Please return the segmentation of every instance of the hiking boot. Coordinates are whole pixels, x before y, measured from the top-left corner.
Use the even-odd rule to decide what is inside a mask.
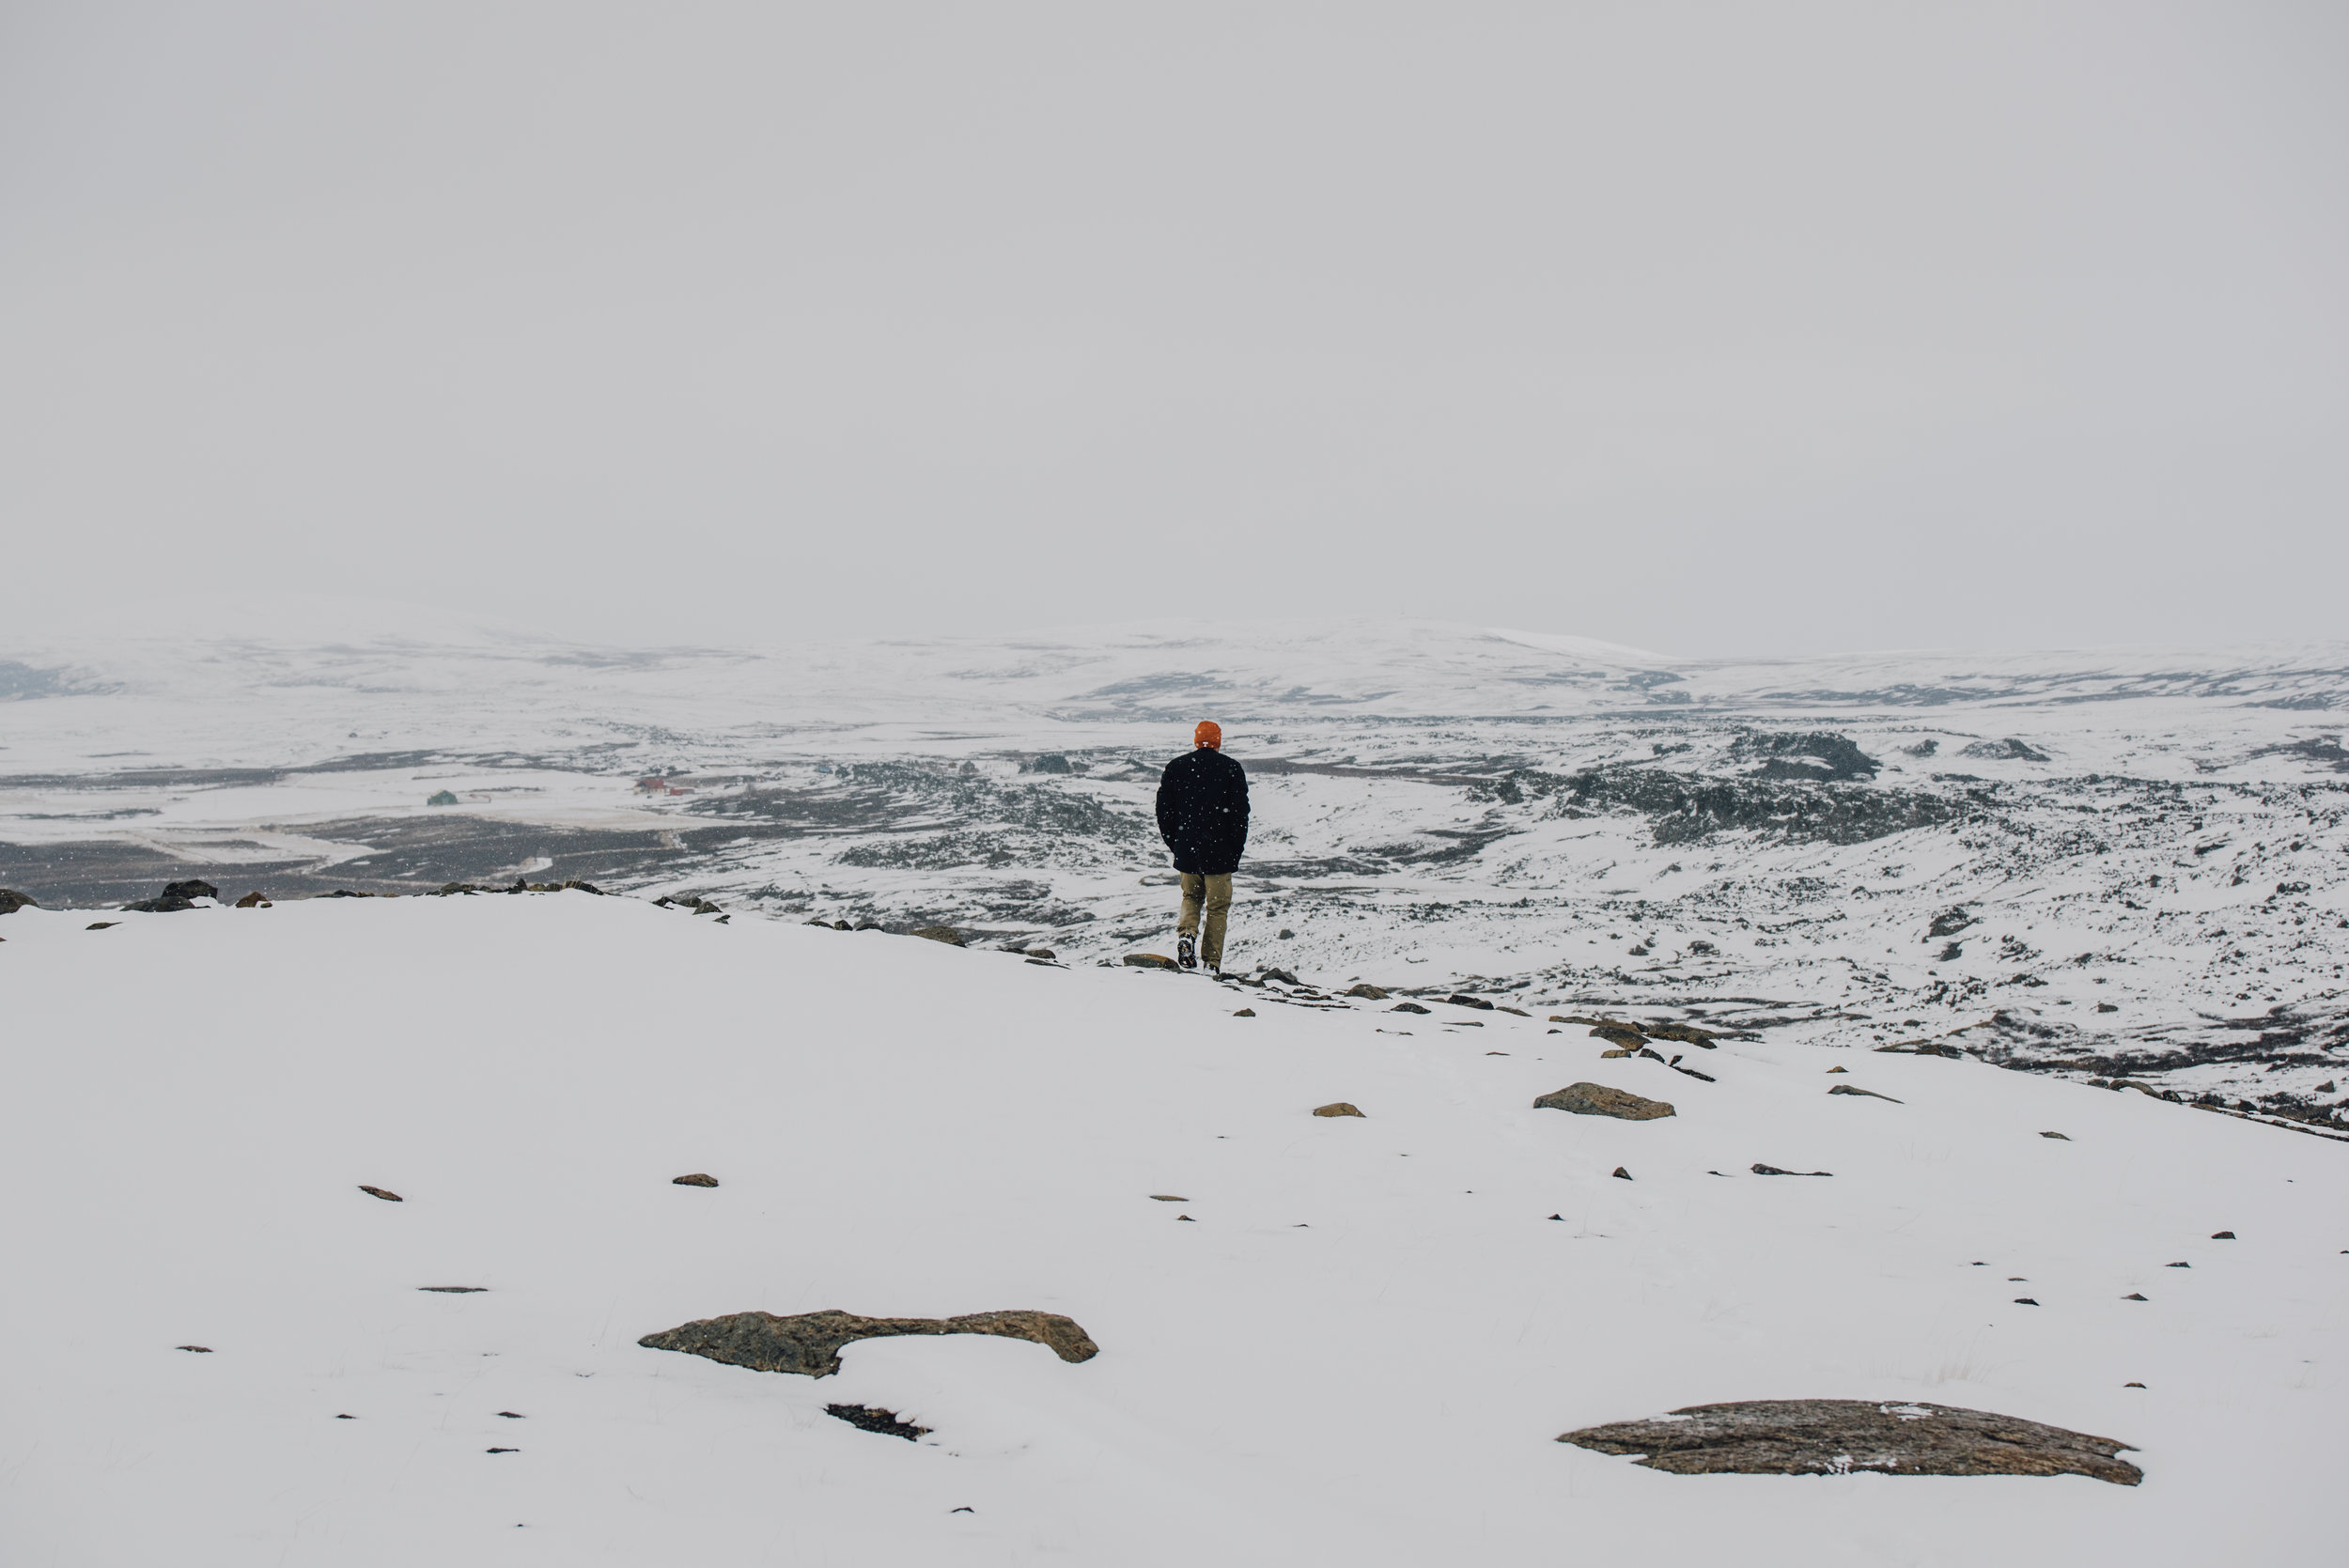
[[[1187,970],[1198,968],[1194,937],[1182,933],[1178,937],[1177,949],[1177,961],[1180,968]]]

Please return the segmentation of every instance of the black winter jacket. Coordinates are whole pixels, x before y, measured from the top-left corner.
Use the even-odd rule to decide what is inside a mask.
[[[1157,814],[1160,833],[1173,854],[1177,872],[1227,876],[1237,870],[1246,844],[1250,810],[1245,772],[1239,764],[1212,748],[1201,747],[1168,763],[1157,797]]]

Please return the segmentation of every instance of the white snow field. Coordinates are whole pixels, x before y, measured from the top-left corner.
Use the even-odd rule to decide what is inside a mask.
[[[2349,1273],[2349,1149],[2248,1121],[1967,1061],[1754,1041],[1685,1053],[1712,1083],[1642,1058],[1603,1059],[1585,1028],[1435,1003],[1424,1017],[1133,969],[1062,968],[897,936],[707,916],[576,893],[335,900],[105,917],[28,908],[0,920],[6,1290],[0,1292],[0,1553],[13,1568],[661,1564],[2274,1564],[2337,1561]],[[1724,1400],[1908,1400],[1995,1411],[2128,1442],[2139,1486],[2082,1478],[1672,1475],[1552,1440],[1566,1430]],[[688,1319],[833,1308],[882,1316],[1035,1309],[1073,1316],[1101,1347],[1081,1365],[1017,1339],[920,1338],[853,1343],[834,1378],[759,1373],[636,1343]],[[1675,1117],[1634,1123],[1533,1109],[1534,1096],[1581,1079],[1672,1101]],[[827,1403],[881,1405],[932,1432],[912,1443],[831,1419]],[[1757,1176],[1756,1161],[1831,1177]]]

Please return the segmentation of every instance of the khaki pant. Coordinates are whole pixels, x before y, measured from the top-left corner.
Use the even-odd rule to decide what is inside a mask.
[[[1185,873],[1179,875],[1182,898],[1177,933],[1184,935],[1199,935],[1203,907],[1205,914],[1205,931],[1200,943],[1200,960],[1208,969],[1219,970],[1224,943],[1228,912],[1232,898],[1232,876]]]

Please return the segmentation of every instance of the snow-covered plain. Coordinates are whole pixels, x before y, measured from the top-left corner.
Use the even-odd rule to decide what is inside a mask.
[[[1012,955],[567,893],[326,901],[109,918],[28,908],[0,921],[8,1094],[0,1105],[9,1285],[0,1295],[0,1497],[10,1564],[1155,1563],[2191,1564],[2331,1560],[2349,1272],[2349,1150],[2247,1121],[1983,1064],[1763,1038],[1688,1052],[1709,1084],[1641,1058],[1602,1059],[1584,1029],[1497,1012],[1325,1009],[1189,975],[1030,964]],[[1720,1400],[1809,1397],[1918,1401],[1994,1410],[2127,1441],[2145,1480],[1674,1476],[1551,1441],[1564,1430]],[[1081,1365],[1017,1340],[915,1339],[853,1344],[840,1376],[813,1382],[637,1346],[638,1337],[696,1317],[824,1308],[911,1316],[1030,1307],[1074,1316],[1103,1348]],[[1629,1124],[1532,1109],[1535,1095],[1583,1079],[1673,1101],[1673,1118]],[[912,1444],[829,1419],[827,1402],[882,1405],[933,1431]],[[1755,1161],[1832,1177],[1756,1177]],[[1311,1116],[1342,1098],[1364,1119]]]
[[[1019,637],[755,648],[606,648],[425,616],[284,608],[209,618],[204,633],[11,635],[0,647],[0,882],[54,904],[118,904],[185,874],[284,896],[528,877],[714,898],[741,915],[957,927],[1094,961],[1166,943],[1173,898],[1146,811],[1158,767],[1210,715],[1255,778],[1256,826],[1236,910],[1234,962],[1441,992],[1462,986],[1545,1003],[1623,1006],[1855,1047],[1927,1036],[2080,1080],[2131,1079],[2302,1124],[2348,1130],[2349,980],[2349,646],[1963,655],[1910,652],[1771,661],[1688,660],[1568,637],[1423,622],[1097,627]],[[692,794],[636,791],[654,773]]]

